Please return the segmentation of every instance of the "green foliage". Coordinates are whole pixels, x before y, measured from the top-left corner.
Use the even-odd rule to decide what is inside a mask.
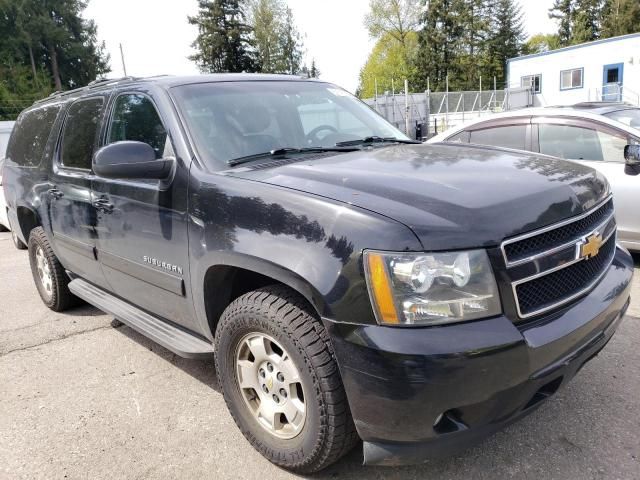
[[[602,11],[601,37],[605,38],[634,33],[640,31],[640,2],[637,0],[605,0]]]
[[[253,31],[253,37],[260,71],[266,73],[283,73],[294,74],[299,72],[301,67],[303,47],[301,37],[295,25],[291,9],[287,7],[283,0],[254,0],[251,5],[249,22]]]
[[[365,17],[364,24],[372,38],[379,39],[387,35],[404,45],[408,35],[415,31],[419,25],[419,10],[414,0],[370,0],[369,11]]]
[[[246,15],[238,0],[198,0],[199,11],[196,16],[188,17],[189,23],[198,27],[199,33],[192,45],[197,52],[189,58],[196,62],[202,72],[253,72],[258,71],[258,64],[251,37],[252,29],[246,22]]]
[[[558,36],[555,34],[536,34],[529,39],[523,46],[523,54],[532,54],[541,53],[560,48],[560,44]]]
[[[400,43],[394,36],[388,33],[381,37],[376,44],[367,61],[361,70],[358,91],[359,96],[363,98],[372,98],[375,94],[377,81],[377,93],[381,94],[386,91],[391,91],[394,86],[396,91],[403,88],[404,79],[414,77],[414,66],[411,60],[415,55],[418,42],[416,32],[409,32],[405,37],[404,44]]]
[[[490,18],[490,29],[487,40],[486,49],[486,57],[485,78],[490,81],[495,77],[497,85],[501,88],[507,83],[507,60],[522,54],[524,46],[524,32],[521,7],[512,0],[498,0],[489,8]]]
[[[300,73],[308,78],[319,78],[321,74],[321,73],[316,63],[315,59],[316,58],[312,59],[311,67],[310,68],[305,65],[302,67]]]
[[[554,6],[550,11],[550,18],[557,20],[559,27],[557,36],[560,47],[588,42],[602,38],[607,38],[639,32],[640,28],[640,1],[636,0],[555,0]]]
[[[414,59],[416,71],[411,83],[414,90],[423,90],[429,88],[433,91],[444,90],[447,76],[451,79],[450,88],[454,89],[460,86],[463,75],[460,61],[460,56],[463,45],[462,41],[464,30],[464,25],[461,21],[465,5],[463,0],[422,0],[423,7],[426,7],[422,18],[423,25],[419,33],[417,54]]]
[[[415,58],[415,74],[412,80],[413,88],[417,90],[429,88],[435,91],[445,89],[447,74],[449,78],[449,89],[454,90],[474,90],[479,88],[481,76],[485,86],[492,84],[494,75],[499,85],[503,84],[506,79],[506,60],[521,54],[524,39],[521,10],[515,0],[433,0],[424,3],[425,8],[422,28],[419,33],[417,54]]]
[[[572,36],[572,24],[574,13],[575,0],[555,0],[553,5],[549,12],[549,17],[558,22],[558,38],[560,46],[565,46],[570,45]]]
[[[47,95],[54,89],[61,90],[82,86],[109,71],[108,58],[104,51],[104,46],[97,43],[95,22],[82,19],[81,14],[87,4],[79,0],[0,0],[0,85],[0,119],[13,119],[24,108],[30,105],[34,100]]]

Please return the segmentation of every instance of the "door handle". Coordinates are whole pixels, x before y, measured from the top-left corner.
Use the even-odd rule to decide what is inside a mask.
[[[55,187],[52,188],[48,190],[48,192],[51,197],[56,200],[62,198],[64,195],[64,193]]]
[[[101,197],[93,202],[93,206],[99,211],[100,211],[104,213],[110,213],[114,210],[114,205],[109,202],[105,197]]]

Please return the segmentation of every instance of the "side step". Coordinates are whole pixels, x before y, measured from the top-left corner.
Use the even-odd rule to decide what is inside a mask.
[[[114,317],[135,330],[180,356],[187,358],[210,358],[213,354],[213,345],[193,335],[151,315],[120,299],[81,279],[73,279],[68,286],[72,293]]]

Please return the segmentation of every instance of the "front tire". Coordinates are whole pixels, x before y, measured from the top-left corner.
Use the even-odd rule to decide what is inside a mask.
[[[79,299],[70,292],[68,288],[69,279],[63,267],[53,252],[47,237],[42,227],[37,227],[31,231],[29,238],[29,259],[33,277],[40,297],[47,307],[54,311],[59,312],[63,311],[79,303]]]
[[[295,293],[281,286],[270,286],[248,293],[235,300],[224,312],[217,327],[215,339],[216,365],[220,385],[227,405],[237,425],[253,447],[274,464],[298,473],[314,473],[332,464],[349,451],[358,440],[332,347],[323,325]]]

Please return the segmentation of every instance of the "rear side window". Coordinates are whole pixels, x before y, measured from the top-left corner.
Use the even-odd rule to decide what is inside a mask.
[[[69,168],[75,168],[88,170],[91,168],[92,158],[96,142],[96,135],[100,117],[104,101],[103,98],[91,98],[91,99],[77,101],[69,109],[65,123],[62,141],[60,160],[62,165]]]
[[[526,125],[511,125],[477,130],[470,132],[470,143],[523,150],[526,148]]]
[[[121,141],[137,141],[149,144],[156,153],[156,158],[163,157],[167,137],[167,133],[157,112],[151,100],[142,94],[123,94],[117,98],[113,112],[109,135],[109,143]]]
[[[40,165],[55,119],[60,110],[60,105],[53,105],[35,109],[24,113],[20,116],[14,126],[13,132],[9,141],[7,152],[7,158],[9,158],[18,165],[31,167]]]

